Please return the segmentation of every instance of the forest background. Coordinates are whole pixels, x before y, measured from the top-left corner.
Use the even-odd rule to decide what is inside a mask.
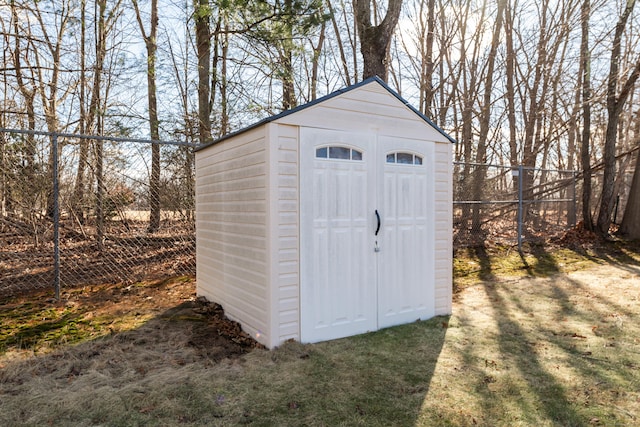
[[[457,140],[455,147],[456,174],[465,185],[480,190],[486,170],[472,164],[522,165],[528,168],[580,170],[583,225],[605,235],[609,232],[615,195],[623,172],[636,170],[620,232],[631,237],[640,238],[640,162],[635,154],[640,146],[640,92],[636,83],[640,74],[640,15],[633,0],[435,0],[345,1],[301,0],[246,1],[238,0],[43,0],[37,1],[3,0],[0,4],[1,39],[0,128],[173,141],[201,144],[269,116],[355,83],[375,72],[403,97]],[[34,135],[15,137],[2,133],[2,208],[5,215],[19,197],[10,186],[13,175],[29,182],[36,168],[50,168],[46,157],[40,165],[36,159],[37,142]],[[149,145],[150,232],[157,229],[159,218],[160,171],[179,169],[182,183],[193,189],[193,157],[190,149]],[[102,165],[105,147],[94,140],[76,140],[80,165],[75,172],[72,206],[81,206],[101,174],[90,173]],[[366,45],[383,54],[382,71],[367,66]],[[604,171],[593,195],[593,171]],[[109,161],[127,161],[124,151]]]

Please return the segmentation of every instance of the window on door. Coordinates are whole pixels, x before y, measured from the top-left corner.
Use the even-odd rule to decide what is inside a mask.
[[[395,152],[387,154],[386,159],[386,163],[406,164],[413,165],[423,165],[423,158],[422,156],[407,152]]]
[[[316,158],[325,159],[336,159],[358,161],[362,161],[362,152],[348,147],[340,146],[324,146],[316,149]]]

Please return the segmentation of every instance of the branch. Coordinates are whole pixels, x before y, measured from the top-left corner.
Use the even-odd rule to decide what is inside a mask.
[[[621,91],[619,95],[617,104],[616,105],[616,114],[620,114],[625,103],[628,97],[636,82],[640,76],[640,56],[639,56],[636,63],[634,68],[630,74]]]

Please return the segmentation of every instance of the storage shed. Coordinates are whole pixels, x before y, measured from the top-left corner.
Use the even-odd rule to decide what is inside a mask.
[[[315,343],[451,313],[452,282],[452,139],[377,78],[371,78],[305,105],[274,116],[206,145],[196,151],[196,196],[197,294],[222,305],[228,317],[237,321],[260,342],[271,349],[289,339]]]

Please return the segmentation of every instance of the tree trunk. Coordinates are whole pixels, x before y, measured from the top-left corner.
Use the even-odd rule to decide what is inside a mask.
[[[228,98],[227,71],[228,58],[229,36],[227,31],[229,24],[225,15],[224,24],[225,31],[222,35],[221,59],[222,67],[220,79],[220,135],[224,135],[229,132],[230,128],[229,121]]]
[[[363,80],[370,77],[377,76],[386,82],[388,78],[388,60],[391,38],[399,18],[402,4],[402,0],[389,0],[387,14],[379,25],[372,25],[371,20],[371,0],[354,0],[355,16],[358,31],[360,39],[361,51],[363,58]]]
[[[487,71],[485,76],[483,102],[480,113],[480,132],[478,138],[478,143],[475,162],[479,164],[487,163],[486,155],[487,151],[487,142],[491,120],[491,100],[493,88],[495,62],[499,46],[502,27],[504,9],[507,0],[499,0],[495,24],[490,51],[487,61]],[[482,191],[487,172],[486,166],[477,166],[475,170],[473,182],[473,200],[482,200],[483,196]],[[473,209],[472,222],[472,229],[478,232],[481,228],[481,205],[475,205]]]
[[[319,61],[322,50],[324,46],[326,23],[323,21],[321,25],[320,36],[319,34],[317,45],[313,47],[312,69],[311,80],[311,91],[310,98],[312,101],[317,99],[317,89],[319,72]]]
[[[351,86],[351,79],[349,71],[348,66],[347,60],[336,17],[335,12],[330,0],[326,0],[326,4],[328,8],[332,23],[340,56],[340,60],[342,68],[344,75],[346,86]]]
[[[636,155],[636,163],[632,182],[627,203],[625,209],[623,219],[618,232],[627,239],[636,240],[640,239],[640,149]]]
[[[283,90],[283,110],[288,110],[294,108],[297,104],[295,93],[293,62],[293,18],[294,14],[292,0],[284,0],[283,11],[285,27],[284,40],[282,40],[281,49],[283,50],[278,49],[280,53],[281,79]]]
[[[434,69],[433,50],[435,30],[435,0],[428,0],[427,9],[427,33],[426,37],[424,73],[423,80],[423,90],[425,93],[423,112],[427,117],[432,117],[431,111],[435,94],[433,88],[433,77]]]
[[[36,130],[35,96],[36,92],[35,87],[30,89],[27,87],[26,80],[31,80],[23,77],[22,58],[20,39],[17,35],[21,33],[17,7],[12,0],[11,6],[13,25],[13,29],[16,35],[15,39],[15,47],[13,53],[13,60],[15,68],[16,80],[20,91],[25,100],[25,104],[28,130],[32,131]],[[26,144],[25,151],[26,155],[25,176],[29,182],[34,182],[35,174],[36,151],[35,138],[33,134],[26,135]],[[27,207],[29,212],[35,211],[35,196],[29,199],[29,206]]]
[[[523,197],[526,200],[533,200],[533,193],[532,189],[534,176],[533,172],[536,165],[537,154],[536,147],[536,129],[539,122],[541,105],[543,101],[543,96],[539,94],[541,85],[543,85],[543,72],[548,64],[547,60],[548,56],[548,31],[547,24],[548,0],[545,1],[541,8],[541,18],[537,49],[538,56],[534,71],[533,85],[529,93],[529,108],[528,112],[523,112],[524,120],[524,136],[522,160],[522,164],[525,168],[521,177]],[[526,208],[523,212],[523,220],[526,220],[529,211]]]
[[[590,0],[585,0],[582,7],[581,26],[582,35],[581,42],[581,59],[583,76],[582,77],[583,125],[581,147],[581,159],[583,175],[582,208],[582,219],[584,226],[587,230],[593,230],[593,222],[590,205],[592,189],[592,176],[590,163],[591,113],[591,64],[589,46],[589,24],[591,11],[590,4]]]
[[[196,41],[198,72],[198,87],[197,85],[198,99],[199,135],[199,141],[202,145],[212,140],[209,99],[211,89],[209,83],[210,61],[211,51],[210,28],[210,19],[211,13],[209,4],[209,0],[197,0],[194,13],[196,30]]]
[[[71,205],[72,210],[80,223],[83,224],[85,219],[84,204],[85,171],[88,159],[89,145],[89,141],[81,138],[78,142],[79,146],[79,158],[73,195]],[[86,57],[85,47],[86,35],[86,0],[82,0],[80,4],[80,23],[81,29],[80,40],[80,81],[79,108],[80,112],[79,125],[79,133],[83,136],[86,132],[86,121],[87,117],[85,105],[86,73],[86,67],[85,63]]]
[[[148,101],[150,136],[153,141],[159,141],[159,122],[157,110],[156,67],[157,37],[158,15],[157,0],[151,0],[151,19],[149,33],[147,36],[141,17],[136,0],[133,1],[139,26],[144,40],[147,52],[147,69]],[[148,229],[149,234],[158,231],[160,224],[160,148],[159,142],[152,142],[151,153],[151,169],[149,197],[150,217]]]
[[[611,215],[614,207],[616,162],[616,147],[618,128],[621,110],[640,72],[640,59],[618,95],[617,90],[619,82],[619,68],[621,56],[621,40],[629,17],[635,5],[636,0],[627,0],[626,7],[616,26],[613,42],[607,88],[607,106],[608,120],[606,129],[604,151],[604,172],[599,214],[597,221],[597,231],[604,236],[608,235],[611,222]]]

